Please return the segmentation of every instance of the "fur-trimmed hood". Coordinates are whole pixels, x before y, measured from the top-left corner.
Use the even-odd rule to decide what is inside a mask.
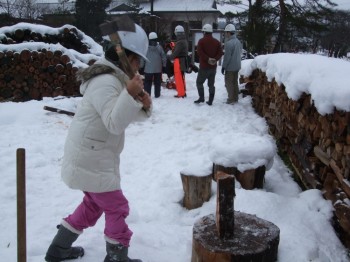
[[[94,63],[94,64],[86,68],[79,69],[76,75],[76,79],[81,82],[80,91],[83,95],[87,87],[87,82],[93,78],[100,75],[105,74],[111,74],[117,77],[120,81],[125,82],[129,79],[127,75],[119,68],[115,66],[115,65],[104,58],[102,58]]]

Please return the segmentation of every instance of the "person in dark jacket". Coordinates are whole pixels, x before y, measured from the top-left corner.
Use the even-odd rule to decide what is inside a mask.
[[[174,61],[174,74],[177,93],[176,98],[182,98],[186,97],[186,91],[185,76],[184,74],[187,70],[188,43],[186,39],[185,34],[184,28],[180,25],[179,25],[175,27],[175,31],[174,32],[176,36],[177,41],[176,42],[175,47],[172,53],[169,57],[170,60]]]
[[[229,24],[224,28],[225,34],[225,43],[224,56],[221,73],[225,75],[225,86],[227,90],[228,96],[226,103],[229,104],[235,104],[238,100],[238,94],[239,90],[238,85],[238,73],[241,68],[241,64],[242,46],[241,42],[238,40],[235,34],[235,27],[233,24]]]
[[[209,99],[207,102],[208,105],[212,105],[215,94],[215,80],[217,64],[217,61],[222,57],[223,53],[220,41],[219,41],[212,36],[213,29],[210,24],[205,24],[202,29],[204,36],[198,42],[197,48],[197,52],[199,57],[199,64],[200,64],[196,82],[199,98],[198,100],[194,101],[194,103],[201,103],[205,101],[204,94],[204,83],[207,79],[209,90]]]
[[[141,59],[140,66],[143,69],[145,77],[144,87],[145,91],[151,95],[152,83],[154,83],[154,95],[157,99],[161,94],[162,72],[166,73],[165,72],[166,63],[167,59],[164,51],[157,41],[158,37],[154,31],[149,34],[149,45],[147,53],[147,57],[148,61],[144,59]]]

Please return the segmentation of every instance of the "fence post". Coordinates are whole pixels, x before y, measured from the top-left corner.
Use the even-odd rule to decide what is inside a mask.
[[[27,257],[26,256],[26,195],[25,172],[25,149],[21,148],[18,148],[16,153],[17,157],[17,262],[26,262]]]

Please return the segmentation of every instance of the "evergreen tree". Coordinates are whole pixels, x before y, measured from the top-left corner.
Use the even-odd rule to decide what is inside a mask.
[[[252,6],[251,1],[249,1],[250,5],[249,10],[241,15],[246,16],[246,22],[243,22],[245,18],[239,18],[242,22],[240,26],[241,30],[241,37],[243,38],[246,45],[245,47],[249,52],[254,53],[264,53],[270,51],[271,47],[269,45],[270,40],[272,37],[276,29],[276,14],[274,9],[264,0],[257,0]]]
[[[300,0],[292,0],[290,4],[285,0],[278,0],[279,14],[279,23],[277,37],[275,46],[273,52],[275,53],[283,51],[286,51],[286,45],[290,43],[293,35],[289,34],[295,31],[303,29],[307,32],[312,36],[311,32],[320,32],[326,29],[322,23],[327,17],[331,17],[334,12],[326,5],[333,7],[337,5],[330,0],[310,0],[306,1]]]
[[[329,20],[328,27],[328,31],[320,37],[320,45],[324,46],[328,51],[328,56],[335,57],[342,57],[346,56],[349,51],[350,53],[350,11],[336,11],[333,17]]]
[[[100,41],[102,39],[100,30],[99,25],[105,21],[107,17],[106,11],[105,11],[111,2],[111,0],[77,0],[75,4],[76,14],[76,27],[83,31],[83,32],[91,37],[96,41]]]
[[[260,54],[266,52],[304,51],[315,52],[322,40],[323,36],[327,35],[331,28],[330,23],[334,17],[335,11],[329,8],[336,6],[331,0],[293,0],[289,1],[283,0],[248,0],[248,10],[235,15],[239,22],[240,34],[246,49],[251,52]],[[334,24],[339,26],[339,22]]]

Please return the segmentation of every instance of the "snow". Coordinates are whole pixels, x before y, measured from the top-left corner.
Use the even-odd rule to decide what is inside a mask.
[[[342,262],[349,261],[346,248],[340,242],[332,226],[333,207],[330,201],[324,200],[320,189],[302,191],[292,178],[292,174],[275,152],[275,144],[268,132],[267,122],[253,111],[251,97],[241,97],[236,105],[225,105],[227,95],[219,65],[216,77],[216,95],[212,107],[205,104],[196,105],[192,102],[198,98],[195,73],[186,74],[187,97],[183,99],[174,99],[175,91],[162,88],[161,98],[153,99],[154,113],[148,120],[131,124],[126,131],[126,144],[121,156],[121,171],[123,191],[129,201],[131,211],[127,221],[134,234],[129,251],[130,258],[141,258],[145,262],[186,262],[191,260],[193,224],[202,217],[216,213],[216,182],[212,183],[212,198],[201,207],[193,210],[184,209],[181,204],[184,193],[179,172],[188,172],[197,175],[210,174],[213,160],[229,161],[249,165],[257,164],[252,162],[243,163],[246,159],[232,153],[245,143],[249,144],[243,153],[247,156],[261,157],[258,164],[265,163],[271,167],[266,173],[264,189],[245,190],[236,182],[235,210],[253,215],[274,223],[280,230],[278,262]],[[16,150],[24,147],[26,151],[26,190],[27,262],[40,262],[44,260],[45,253],[56,232],[56,225],[76,208],[84,195],[79,191],[68,189],[62,181],[60,175],[64,142],[72,117],[42,110],[44,106],[51,106],[74,112],[82,98],[63,98],[59,97],[21,103],[0,103],[0,128],[1,132],[0,155],[0,211],[0,252],[2,261],[15,261],[17,256],[16,207]],[[328,112],[333,107],[349,110],[350,99],[345,85],[350,79],[344,72],[349,72],[348,65],[341,60],[326,58],[320,60],[308,55],[278,54],[258,57],[254,60],[243,61],[242,74],[248,74],[254,68],[265,69],[270,78],[274,77],[286,85],[290,98],[296,98],[302,92],[309,92],[321,113]],[[84,231],[75,243],[85,248],[85,256],[78,261],[91,262],[102,261],[105,255],[105,244],[103,236],[104,222],[102,217],[95,226]],[[205,92],[208,98],[207,86]],[[324,63],[328,65],[326,71]]]
[[[180,11],[184,11],[191,12],[200,10],[204,12],[211,11],[215,11],[216,9],[212,7],[214,1],[212,0],[195,0],[197,1],[189,0],[154,0],[153,6],[153,10],[156,11],[164,11],[162,12],[169,11],[175,12]],[[146,2],[147,3],[140,3],[140,6],[145,10],[150,11],[151,9],[151,4]]]
[[[313,54],[296,54],[280,53],[271,55],[262,55],[255,58],[254,61],[246,61],[246,65],[241,72],[244,75],[249,76],[254,69],[258,68],[265,72],[269,81],[274,80],[279,84],[283,83],[286,88],[286,91],[289,98],[296,100],[300,97],[302,93],[311,94],[311,98],[314,102],[316,108],[321,115],[332,113],[334,108],[345,111],[350,111],[350,91],[348,81],[349,79],[348,72],[350,72],[350,64],[348,61],[331,58]]]
[[[100,55],[100,57],[103,53],[103,49],[101,45],[96,45],[95,41],[90,37],[82,32],[82,31],[71,25],[66,24],[66,25],[59,27],[55,28],[43,25],[37,24],[33,24],[21,22],[11,26],[5,26],[0,28],[0,37],[4,37],[6,33],[10,33],[16,31],[17,29],[21,29],[23,30],[28,29],[32,32],[34,32],[43,35],[47,34],[50,35],[57,35],[63,33],[63,32],[65,28],[72,29],[76,30],[78,38],[82,39],[82,43],[84,43],[88,46],[90,47],[89,52],[93,54]]]
[[[276,153],[276,147],[272,137],[267,136],[266,133],[259,135],[241,132],[237,132],[233,134],[218,135],[211,141],[210,148],[210,159],[213,163],[228,167],[237,167],[239,171],[243,172],[247,170],[254,169],[264,165],[269,169],[273,163],[269,164],[273,159],[273,158]]]
[[[24,30],[28,29],[33,32],[43,35],[47,34],[50,35],[57,35],[62,33],[65,28],[72,29],[76,30],[77,36],[81,41],[89,47],[88,49],[89,53],[85,54],[81,54],[73,49],[68,49],[63,46],[59,43],[55,44],[51,44],[40,42],[26,42],[15,44],[10,45],[0,44],[0,51],[4,52],[7,51],[14,51],[19,52],[23,50],[31,50],[29,51],[45,49],[53,51],[55,50],[59,50],[65,55],[69,56],[70,60],[72,61],[74,66],[81,67],[86,67],[88,62],[91,60],[96,60],[103,55],[103,49],[101,45],[97,45],[95,41],[90,37],[82,32],[82,31],[71,25],[65,25],[61,27],[55,28],[43,25],[26,23],[22,22],[11,26],[5,26],[0,28],[0,38],[7,38],[6,34],[14,32],[18,29]]]

